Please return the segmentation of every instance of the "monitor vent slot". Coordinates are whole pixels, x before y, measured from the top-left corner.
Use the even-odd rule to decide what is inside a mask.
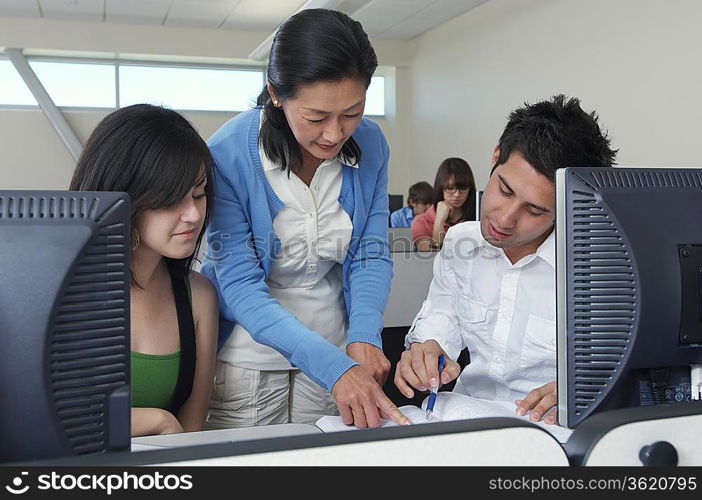
[[[575,366],[574,400],[576,416],[587,416],[607,394],[623,365],[623,361],[627,353],[627,347],[634,330],[635,313],[637,306],[634,266],[621,233],[603,205],[594,195],[574,190],[572,210],[572,235],[573,240],[572,273],[569,277],[574,293],[570,307],[569,330],[574,336],[573,362]]]
[[[77,455],[105,451],[107,432],[104,420],[108,393],[128,383],[129,354],[125,348],[125,339],[129,334],[129,326],[123,317],[128,306],[129,269],[125,255],[128,251],[124,224],[112,224],[100,227],[98,236],[92,239],[84,250],[80,263],[73,271],[54,312],[54,328],[48,354],[50,366],[49,376],[55,409],[67,440]],[[89,213],[87,205],[80,209],[77,213]],[[103,253],[103,249],[110,249],[107,255]]]
[[[18,194],[17,196],[11,195],[0,197],[0,219],[94,219],[99,203],[99,199],[94,197],[70,196],[25,196]]]
[[[582,179],[585,183],[590,185],[595,189],[618,187],[635,188],[688,188],[692,189],[702,187],[702,172],[698,173],[687,170],[679,170],[673,169],[669,171],[656,169],[642,169],[630,170],[626,168],[604,168],[588,172],[587,178]]]

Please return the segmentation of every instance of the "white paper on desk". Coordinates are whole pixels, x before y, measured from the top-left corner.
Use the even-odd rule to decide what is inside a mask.
[[[349,431],[354,430],[359,430],[359,428],[352,425],[348,425],[344,424],[340,416],[324,416],[316,421],[316,426],[325,432]],[[425,419],[425,410],[413,405],[407,405],[399,408],[412,422],[414,424],[427,423],[432,422]],[[391,420],[382,420],[380,427],[387,427],[398,426],[398,424]]]
[[[559,442],[565,443],[572,433],[571,429],[556,425],[551,425],[540,422],[532,422],[527,415],[521,417],[516,415],[516,406],[513,402],[486,400],[475,398],[464,394],[445,391],[438,393],[433,412],[429,421],[426,420],[426,398],[421,408],[410,405],[399,408],[414,424],[491,417],[509,417],[524,420],[537,425],[551,433]],[[315,423],[322,431],[327,432],[358,430],[357,427],[345,425],[340,416],[323,416]],[[389,427],[399,425],[391,420],[383,420],[380,427]]]

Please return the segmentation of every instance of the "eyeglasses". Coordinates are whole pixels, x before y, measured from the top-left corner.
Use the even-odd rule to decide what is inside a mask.
[[[465,194],[469,192],[470,188],[468,187],[444,186],[443,191],[452,194],[456,194],[454,193],[458,192],[461,194]]]

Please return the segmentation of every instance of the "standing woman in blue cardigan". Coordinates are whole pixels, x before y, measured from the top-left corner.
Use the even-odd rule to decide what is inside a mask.
[[[214,215],[208,230],[208,252],[201,271],[215,283],[220,300],[220,337],[214,390],[206,427],[210,429],[285,423],[313,423],[322,416],[340,414],[346,424],[376,428],[384,417],[405,425],[410,422],[381,391],[391,365],[382,352],[381,330],[392,274],[387,242],[388,198],[387,193],[388,145],[378,125],[363,117],[366,92],[378,62],[375,53],[361,25],[343,13],[325,9],[307,9],[292,16],[279,27],[271,48],[266,84],[254,109],[241,113],[222,126],[207,142],[216,164]]]

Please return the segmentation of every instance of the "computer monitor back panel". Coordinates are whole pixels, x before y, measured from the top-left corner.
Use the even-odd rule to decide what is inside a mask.
[[[129,445],[129,215],[129,199],[126,193],[49,191],[0,191],[0,326],[0,463],[126,449]]]
[[[476,192],[475,203],[476,218],[475,219],[476,221],[480,220],[481,212],[481,206],[482,198],[484,191],[480,190]]]
[[[702,169],[576,168],[558,170],[556,178],[557,205],[556,218],[558,397],[559,422],[572,428],[594,412],[606,409],[690,400],[689,366],[702,363],[702,317],[700,313],[702,277]]]
[[[389,208],[389,212],[393,213],[392,212],[401,208],[403,208],[404,204],[403,199],[403,195],[399,194],[389,194],[388,196],[389,204],[388,202]]]

